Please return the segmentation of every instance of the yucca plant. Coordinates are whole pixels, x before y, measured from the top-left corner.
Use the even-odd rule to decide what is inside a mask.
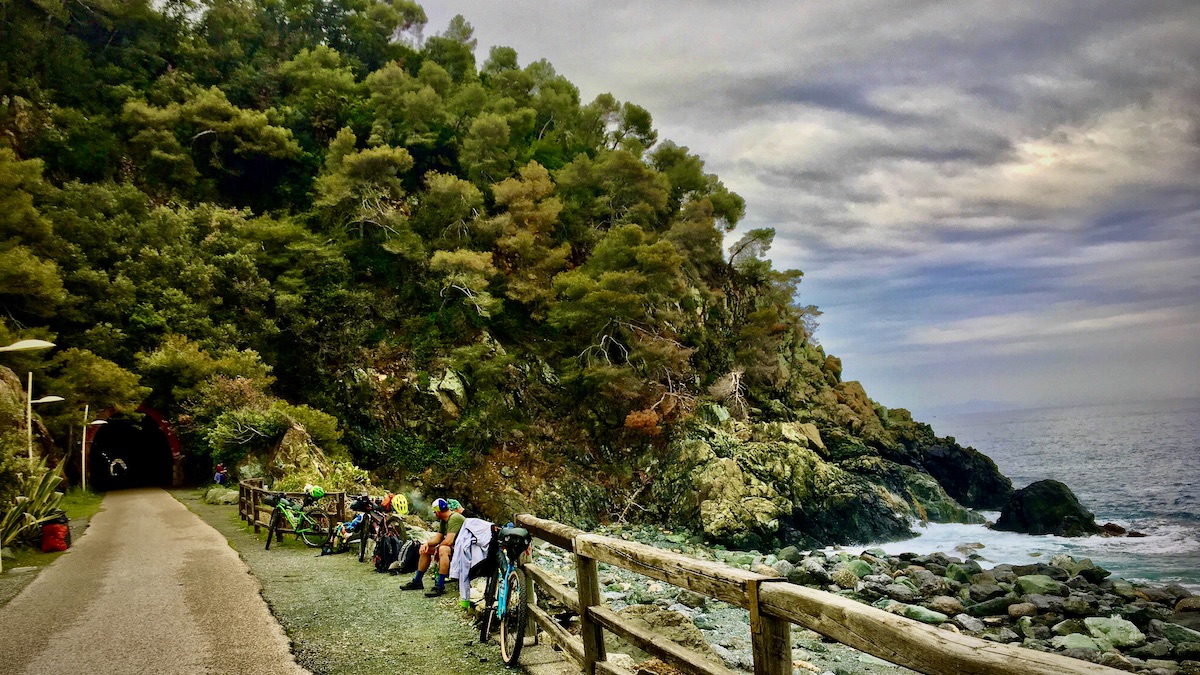
[[[43,523],[56,517],[64,493],[55,490],[63,479],[61,467],[49,469],[44,458],[30,465],[30,471],[24,475],[18,486],[18,494],[12,501],[0,507],[4,509],[0,516],[0,548],[14,542],[26,537]]]

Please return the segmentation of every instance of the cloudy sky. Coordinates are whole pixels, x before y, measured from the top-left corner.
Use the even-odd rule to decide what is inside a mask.
[[[515,47],[523,64],[545,58],[580,88],[585,101],[604,91],[649,109],[662,138],[688,147],[749,203],[741,230],[769,225],[778,231],[771,255],[777,267],[804,270],[800,301],[823,310],[817,337],[877,402],[930,414],[972,400],[1013,402],[1023,407],[1200,396],[1200,1],[1042,1],[717,1],[451,0],[425,4],[430,20],[425,35],[439,33],[457,12],[475,26],[480,64],[493,44]]]

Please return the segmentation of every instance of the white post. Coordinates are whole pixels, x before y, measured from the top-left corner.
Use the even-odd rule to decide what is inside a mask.
[[[81,442],[81,489],[86,492],[86,458],[89,404],[85,404],[85,409],[83,417],[82,435]]]
[[[28,374],[27,401],[26,415],[27,419],[27,436],[28,458],[31,465],[33,461],[33,448],[32,425],[32,398],[33,376],[31,369]]]

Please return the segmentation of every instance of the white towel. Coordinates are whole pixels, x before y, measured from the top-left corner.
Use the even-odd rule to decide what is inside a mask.
[[[460,598],[468,601],[470,597],[470,585],[469,576],[471,568],[486,557],[492,536],[492,523],[478,518],[467,518],[455,539],[449,577],[459,581]]]

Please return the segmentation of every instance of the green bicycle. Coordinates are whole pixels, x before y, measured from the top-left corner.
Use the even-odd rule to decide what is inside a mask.
[[[305,490],[302,504],[298,505],[282,492],[269,494],[263,498],[263,503],[273,508],[269,524],[265,549],[269,550],[277,532],[285,521],[300,539],[309,547],[323,547],[332,537],[332,526],[330,518],[325,512],[313,506],[317,500],[324,496],[324,491],[318,487]]]

